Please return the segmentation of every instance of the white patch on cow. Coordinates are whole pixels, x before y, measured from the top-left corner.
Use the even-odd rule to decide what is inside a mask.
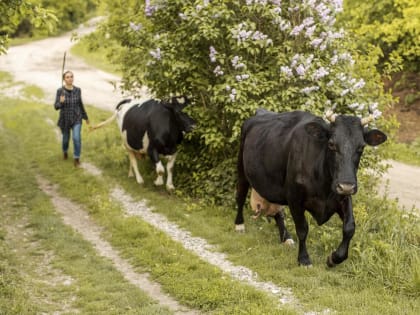
[[[165,172],[165,170],[161,161],[159,161],[156,165],[156,173],[160,175],[163,175]]]
[[[160,186],[163,185],[164,181],[163,180],[163,175],[165,172],[165,170],[161,161],[160,161],[156,164],[156,168],[157,178],[154,182],[154,183],[156,186]]]
[[[286,239],[284,242],[285,245],[290,246],[294,246],[295,242],[294,243],[293,239]]]
[[[156,181],[155,179],[154,183],[156,186],[160,186],[163,185],[164,181],[163,182],[163,177],[162,175],[158,175]]]
[[[243,224],[238,224],[236,225],[235,226],[235,231],[238,232],[245,232],[245,225]]]
[[[147,150],[149,146],[149,141],[150,143],[149,138],[147,132],[145,132],[145,133],[142,140],[142,149],[138,152],[145,154],[147,153]]]
[[[122,132],[122,127],[124,119],[124,118],[128,110],[135,106],[142,106],[146,101],[150,99],[145,97],[143,98],[137,99],[133,99],[129,102],[121,105],[120,106],[116,113],[116,118],[117,122],[120,132]]]
[[[173,184],[173,172],[172,172],[176,158],[176,152],[174,155],[166,156],[167,160],[168,159],[166,167],[167,173],[167,179],[166,186],[167,190],[174,190],[175,188]]]
[[[139,184],[143,184],[144,182],[143,178],[142,177],[139,172],[136,158],[133,152],[134,151],[128,150],[128,153],[130,162],[130,166],[134,171],[136,178],[137,183]],[[130,172],[129,173],[130,175]]]

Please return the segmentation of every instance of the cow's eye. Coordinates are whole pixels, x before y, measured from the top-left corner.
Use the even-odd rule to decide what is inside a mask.
[[[328,148],[333,151],[337,151],[337,148],[335,144],[332,140],[329,140],[328,143]]]

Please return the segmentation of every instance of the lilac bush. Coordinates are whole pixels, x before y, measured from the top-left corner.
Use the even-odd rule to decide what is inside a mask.
[[[211,0],[150,0],[134,4],[127,0],[121,6],[120,10],[113,9],[106,30],[126,48],[120,58],[123,70],[125,89],[135,92],[144,84],[158,97],[167,97],[174,94],[187,94],[193,98],[194,104],[188,109],[201,125],[193,134],[191,140],[195,142],[195,162],[204,169],[212,169],[227,157],[234,160],[242,122],[260,107],[275,111],[299,109],[322,115],[326,108],[333,107],[339,112],[365,116],[369,107],[374,108],[376,118],[380,120],[382,107],[389,99],[382,91],[377,74],[372,70],[370,61],[358,55],[351,40],[343,29],[336,26],[336,17],[343,9],[341,0],[237,0],[230,1]],[[128,27],[121,28],[116,21]]]

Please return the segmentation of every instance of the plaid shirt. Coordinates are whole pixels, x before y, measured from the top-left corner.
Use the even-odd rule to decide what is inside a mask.
[[[66,130],[71,129],[73,125],[78,123],[82,124],[82,119],[89,120],[83,104],[81,94],[81,89],[75,86],[74,85],[72,91],[65,88],[60,88],[57,90],[55,102],[54,106],[56,110],[60,110],[59,118],[57,124],[62,130]],[[65,101],[62,103],[60,103],[60,97],[64,89]]]

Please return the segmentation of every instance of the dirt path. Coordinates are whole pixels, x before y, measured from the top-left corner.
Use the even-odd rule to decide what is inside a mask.
[[[176,314],[183,314],[194,315],[199,313],[188,309],[178,304],[178,302],[162,292],[160,285],[155,282],[149,280],[149,275],[145,273],[137,273],[126,260],[122,259],[109,243],[103,240],[100,235],[101,230],[89,217],[86,211],[76,204],[67,199],[60,196],[57,191],[56,187],[42,177],[38,176],[37,179],[38,184],[42,191],[50,197],[55,208],[62,216],[64,223],[68,225],[82,235],[84,239],[90,242],[101,256],[105,257],[111,260],[116,269],[122,274],[127,281],[144,291],[150,296],[161,304],[167,307]]]
[[[21,81],[27,84],[32,84],[41,87],[45,93],[47,103],[53,104],[55,96],[56,89],[61,86],[61,76],[63,57],[65,51],[67,52],[65,68],[74,71],[75,75],[75,85],[81,87],[84,102],[98,107],[104,109],[112,110],[122,97],[121,91],[115,90],[111,82],[120,82],[120,78],[116,76],[91,67],[79,58],[73,56],[69,51],[71,47],[76,43],[71,41],[72,33],[67,33],[61,36],[49,38],[43,40],[32,42],[22,45],[11,47],[8,51],[7,55],[0,55],[0,71],[5,71],[11,73],[16,81]],[[94,19],[79,28],[75,31],[81,36],[85,35],[93,31],[99,19]]]

